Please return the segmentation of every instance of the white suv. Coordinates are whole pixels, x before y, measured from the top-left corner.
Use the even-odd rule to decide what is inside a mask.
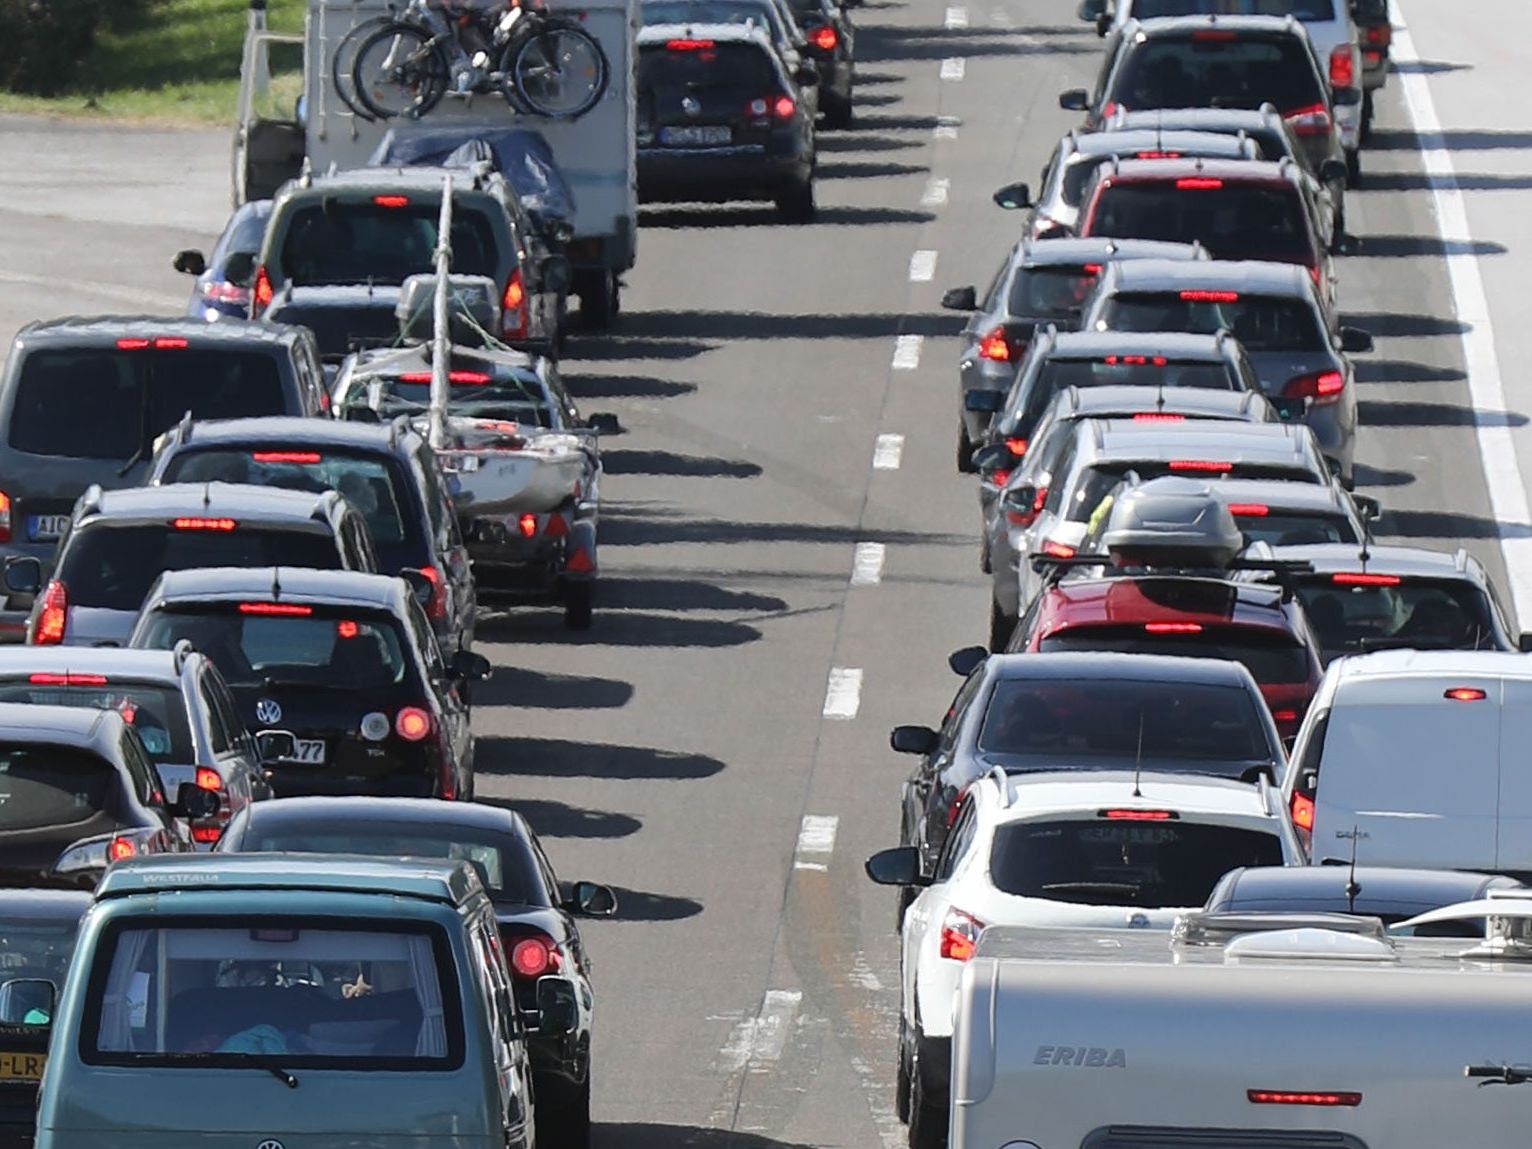
[[[1169,928],[1177,914],[1202,905],[1225,872],[1245,865],[1302,864],[1304,855],[1277,793],[1262,778],[1256,785],[1218,778],[1131,772],[1041,773],[1008,777],[998,770],[968,789],[930,879],[921,878],[914,847],[885,850],[867,860],[868,876],[882,884],[923,885],[902,923],[902,999],[897,1101],[900,1115],[909,1122],[911,1149],[941,1146],[946,1136],[954,994],[964,963],[972,957],[981,931],[988,925]]]

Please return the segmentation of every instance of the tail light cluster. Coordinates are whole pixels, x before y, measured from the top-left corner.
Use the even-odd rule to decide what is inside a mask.
[[[220,808],[218,813],[209,818],[192,822],[191,835],[196,843],[211,844],[219,839],[232,812],[228,795],[225,789],[221,775],[216,770],[206,767],[197,767],[195,774],[195,784],[198,788],[220,794]]]
[[[422,742],[431,731],[433,724],[431,716],[426,710],[416,707],[404,707],[395,716],[394,727],[395,733],[402,739],[409,742]]]
[[[809,35],[809,42],[816,48],[823,52],[831,52],[838,46],[838,35],[834,27],[826,25],[814,29]]]
[[[10,542],[12,538],[12,501],[6,492],[0,491],[0,542]]]
[[[568,525],[564,516],[557,512],[546,515],[546,522],[540,522],[540,516],[531,512],[520,514],[517,524],[519,533],[525,538],[535,538],[540,532],[545,538],[552,539],[562,538],[568,536]]]
[[[251,308],[252,318],[259,318],[274,300],[274,290],[272,282],[266,268],[262,266],[258,268],[253,284]]]
[[[563,966],[563,957],[557,944],[552,937],[540,931],[527,930],[513,934],[507,934],[503,939],[507,952],[510,971],[517,979],[534,979],[559,972]]]
[[[1353,45],[1348,43],[1335,46],[1329,58],[1329,80],[1332,91],[1353,88],[1357,83],[1355,60]]]
[[[1038,487],[1030,512],[1007,511],[1007,519],[1010,524],[1020,527],[1029,527],[1041,511],[1049,493],[1047,487]]]
[[[511,272],[506,285],[502,300],[502,334],[506,339],[518,340],[527,338],[529,329],[529,307],[522,269],[518,267]]]
[[[1009,362],[1014,357],[1004,327],[997,327],[985,336],[980,342],[978,352],[979,358],[994,362]]]
[[[940,956],[945,959],[961,962],[966,962],[974,956],[979,936],[986,924],[974,916],[954,907],[949,908],[943,921],[940,936]]]
[[[746,114],[750,119],[763,121],[772,118],[783,121],[790,120],[796,112],[796,103],[790,96],[781,94],[755,98],[746,105]]]
[[[1303,398],[1311,400],[1315,406],[1333,405],[1339,401],[1345,389],[1345,377],[1340,371],[1329,370],[1299,376],[1289,381],[1283,392],[1284,398]]]
[[[43,591],[41,610],[30,638],[31,643],[37,645],[54,645],[62,643],[66,630],[68,606],[67,588],[59,579],[53,579]]]
[[[1331,131],[1332,123],[1329,111],[1324,104],[1319,103],[1293,110],[1285,114],[1284,118],[1297,136],[1304,137],[1327,135]]]
[[[445,573],[437,565],[429,565],[421,568],[421,573],[431,585],[431,596],[426,606],[427,617],[433,620],[444,620],[447,615]]]

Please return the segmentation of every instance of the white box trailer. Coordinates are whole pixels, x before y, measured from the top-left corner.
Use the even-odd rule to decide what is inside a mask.
[[[640,21],[638,0],[551,0],[549,11],[579,20],[599,43],[611,67],[608,86],[594,109],[574,120],[519,114],[497,95],[479,95],[468,101],[448,96],[421,120],[371,120],[355,113],[335,90],[331,65],[337,48],[355,25],[391,14],[390,0],[308,0],[303,34],[276,33],[266,29],[266,0],[250,0],[233,155],[234,203],[270,197],[282,183],[301,174],[305,161],[313,173],[364,166],[390,128],[397,136],[437,128],[500,130],[517,127],[537,131],[547,140],[575,200],[574,238],[565,250],[575,268],[574,293],[580,295],[584,315],[604,326],[618,307],[618,277],[635,263],[637,227],[635,38]]]
[[[954,1050],[950,1149],[1434,1149],[1522,1145],[1532,1108],[1532,1087],[1512,1067],[1532,1068],[1532,967],[1522,962],[1461,959],[1467,940],[1385,940],[1374,918],[1371,936],[1313,927],[1206,939],[1210,944],[1186,946],[1134,931],[990,930],[960,980]]]

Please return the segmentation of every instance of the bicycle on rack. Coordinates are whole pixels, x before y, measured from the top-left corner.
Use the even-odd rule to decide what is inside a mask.
[[[350,30],[332,58],[332,82],[339,97],[356,113],[366,119],[421,118],[448,96],[467,99],[475,95],[500,94],[516,112],[570,120],[590,111],[605,92],[609,78],[609,63],[599,44],[579,22],[509,2],[486,5],[471,0],[410,0],[399,14],[367,21]]]

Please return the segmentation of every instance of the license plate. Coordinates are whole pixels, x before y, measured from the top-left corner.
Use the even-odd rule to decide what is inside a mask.
[[[10,1080],[35,1082],[40,1081],[46,1061],[46,1053],[0,1052],[0,1080]]]
[[[323,739],[297,739],[293,760],[300,763],[320,765],[324,764],[326,744]]]
[[[662,143],[671,145],[698,146],[728,144],[732,138],[732,129],[727,126],[684,126],[662,128],[659,134]]]
[[[49,515],[33,515],[28,517],[28,536],[31,541],[53,541],[59,539],[67,528],[71,517],[67,514],[53,514]]]

